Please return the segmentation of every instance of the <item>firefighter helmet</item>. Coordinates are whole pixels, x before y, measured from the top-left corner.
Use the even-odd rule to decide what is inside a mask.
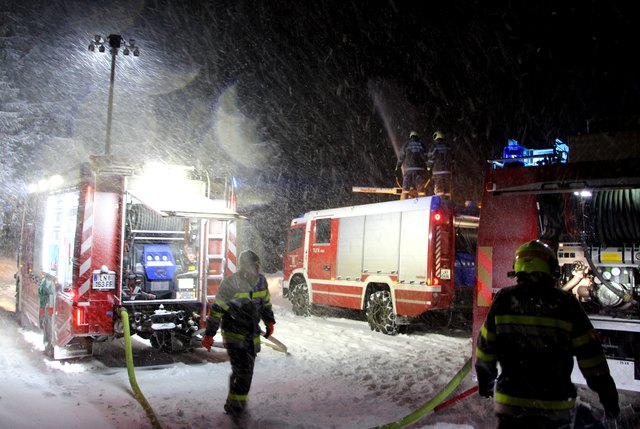
[[[419,138],[419,136],[418,132],[414,131],[411,131],[409,137],[411,139],[415,138]]]
[[[433,140],[437,140],[444,139],[445,135],[440,131],[436,131],[435,133],[434,131],[433,137],[432,135]]]
[[[259,264],[260,263],[260,259],[254,251],[250,250],[245,250],[240,254],[239,259],[239,267],[242,271],[242,269],[249,269]]]
[[[523,272],[529,273],[538,272],[544,273],[554,278],[559,277],[559,268],[557,258],[551,247],[538,240],[532,240],[520,246],[515,253],[514,270],[516,274]]]

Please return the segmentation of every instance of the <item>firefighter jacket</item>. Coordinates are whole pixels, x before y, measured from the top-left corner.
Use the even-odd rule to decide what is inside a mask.
[[[496,294],[477,340],[476,359],[475,365],[480,395],[491,396],[495,384],[495,409],[497,414],[513,414],[527,412],[561,416],[570,413],[575,404],[576,390],[571,381],[574,355],[589,387],[598,393],[601,402],[608,414],[618,415],[618,395],[596,332],[578,300],[571,294],[555,287],[554,280],[544,275],[544,282],[534,284],[519,281],[518,285],[504,288]],[[498,377],[497,366],[498,361],[502,371]]]
[[[427,156],[425,148],[421,141],[415,138],[412,138],[403,145],[398,156],[397,167],[403,166],[404,174],[408,171],[424,171],[426,168],[427,160]]]
[[[221,284],[209,314],[205,334],[214,336],[220,326],[222,332],[223,342],[226,348],[246,348],[252,342],[256,353],[260,351],[260,328],[259,324],[261,320],[266,324],[270,322],[275,322],[267,282],[263,275],[254,276],[244,271],[239,272],[223,280]]]
[[[435,175],[450,174],[451,172],[451,165],[452,163],[449,145],[442,139],[437,139],[428,154],[428,159],[427,163],[428,167],[432,172],[432,175],[437,176]]]

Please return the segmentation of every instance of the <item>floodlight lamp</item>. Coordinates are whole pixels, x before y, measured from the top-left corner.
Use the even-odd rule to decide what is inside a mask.
[[[104,53],[105,51],[105,47],[102,45],[99,46],[99,51],[100,53]]]
[[[101,36],[99,35],[95,35],[94,38],[96,44],[100,44],[102,40]]]
[[[122,41],[122,36],[118,34],[112,34],[108,36],[109,46],[114,49],[118,49],[121,47]]]
[[[95,50],[95,47],[93,43],[92,43],[88,46],[88,50],[92,52]]]
[[[578,191],[575,191],[574,194],[576,196],[584,199],[593,197],[592,196],[592,192],[588,190],[582,190]]]
[[[52,188],[59,188],[64,182],[64,178],[60,175],[55,175],[49,178],[49,187]]]
[[[129,55],[129,51],[130,52],[128,48],[126,46],[123,51],[123,53],[125,56]]]
[[[137,57],[139,56],[139,50],[136,46],[133,51],[133,55]]]
[[[41,191],[46,191],[48,188],[49,190],[49,183],[46,179],[42,179],[38,181],[38,189]]]

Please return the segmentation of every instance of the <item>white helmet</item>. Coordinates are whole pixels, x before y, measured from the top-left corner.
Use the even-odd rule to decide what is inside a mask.
[[[411,131],[409,136],[410,140],[412,138],[419,138],[419,136],[418,132],[414,131]]]
[[[444,133],[441,132],[441,131],[435,131],[432,137],[434,141],[435,140],[444,139],[445,137]]]

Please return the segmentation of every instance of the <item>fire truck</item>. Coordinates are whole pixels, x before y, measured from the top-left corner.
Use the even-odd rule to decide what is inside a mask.
[[[515,282],[506,274],[513,270],[514,250],[529,240],[540,239],[556,249],[561,272],[560,287],[572,293],[582,303],[601,339],[612,374],[619,389],[638,392],[640,387],[640,159],[606,159],[622,151],[600,151],[605,145],[590,138],[577,138],[571,143],[572,157],[560,161],[521,152],[516,156],[492,162],[485,175],[477,242],[477,283],[474,294],[473,323],[473,339],[477,337],[493,297],[498,290]],[[578,384],[586,384],[578,370],[574,370],[573,379]],[[594,160],[594,154],[606,158]]]
[[[308,316],[315,306],[334,307],[364,311],[370,329],[391,335],[397,334],[400,327],[418,320],[425,313],[467,306],[471,314],[475,252],[475,234],[478,220],[477,213],[457,210],[452,201],[435,196],[427,196],[416,198],[321,210],[309,212],[291,222],[284,258],[283,292],[291,301],[295,315]]]
[[[91,355],[94,343],[123,335],[124,329],[119,309],[126,309],[129,315],[131,333],[148,340],[154,348],[170,352],[190,349],[193,334],[204,325],[208,303],[213,299],[223,278],[235,271],[235,246],[238,215],[235,209],[235,192],[231,183],[221,184],[218,199],[210,199],[212,181],[189,167],[163,164],[150,164],[143,168],[96,158],[65,174],[53,176],[34,185],[26,198],[18,253],[16,281],[16,310],[19,322],[24,325],[42,328],[45,354],[54,359],[76,358]]]

